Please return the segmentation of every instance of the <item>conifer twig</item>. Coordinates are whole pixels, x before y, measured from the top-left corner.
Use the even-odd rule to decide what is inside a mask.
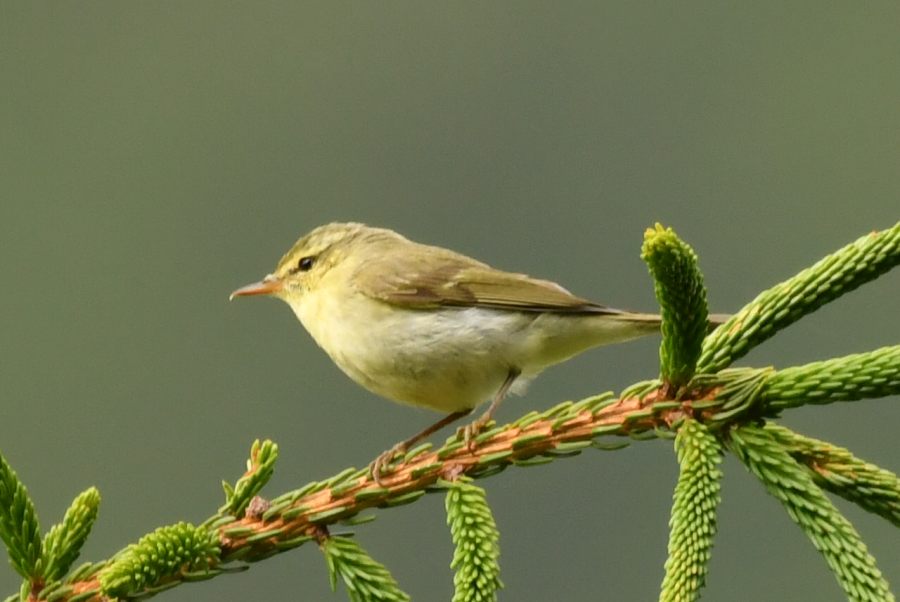
[[[482,489],[469,483],[513,467],[528,467],[579,454],[587,448],[616,449],[631,440],[674,437],[681,470],[672,512],[669,554],[660,600],[695,600],[703,584],[715,527],[722,441],[782,504],[820,550],[850,599],[887,601],[895,599],[855,530],[827,499],[823,489],[842,496],[898,525],[900,514],[900,483],[894,474],[856,458],[845,449],[802,436],[764,420],[795,406],[897,394],[900,346],[784,369],[728,368],[729,364],[782,328],[825,303],[900,264],[900,223],[891,229],[862,238],[762,294],[707,338],[705,292],[694,252],[669,229],[649,230],[643,251],[655,280],[664,316],[660,379],[637,383],[616,397],[609,393],[564,403],[481,433],[468,446],[457,434],[436,450],[428,442],[406,452],[376,484],[365,469],[352,468],[271,499],[259,497],[273,471],[279,448],[270,441],[254,442],[246,473],[233,484],[225,483],[226,504],[199,526],[181,523],[157,529],[106,561],[85,564],[64,576],[91,528],[99,498],[92,489],[77,498],[63,520],[42,541],[36,512],[23,484],[0,455],[0,533],[15,568],[25,577],[20,593],[7,599],[32,602],[104,602],[110,598],[147,598],[183,583],[208,579],[316,540],[329,561],[333,581],[342,578],[353,601],[408,599],[385,568],[367,555],[355,541],[328,532],[336,523],[363,522],[362,510],[407,505],[434,491],[448,492],[447,511],[456,550],[456,600],[493,600],[499,587],[497,531]]]
[[[496,600],[498,591],[502,586],[499,576],[499,534],[483,489],[462,479],[452,482],[446,482],[447,492],[445,503],[448,523],[455,548],[451,568],[455,570],[454,583],[455,589],[452,602],[492,602]]]
[[[877,398],[900,394],[900,344],[875,350],[784,369],[772,374],[761,391],[762,402],[770,411],[777,413],[784,409],[809,404],[826,404],[835,402]]]
[[[708,328],[708,312],[705,288],[696,255],[691,247],[679,238],[672,229],[657,224],[645,232],[641,255],[654,278],[655,293],[661,309],[662,325],[662,339],[660,347],[660,368],[661,378],[666,384],[666,396],[672,396],[693,376],[703,340]]]
[[[768,422],[764,428],[800,465],[808,469],[815,483],[824,489],[858,505],[862,508],[886,519],[896,527],[900,527],[900,478],[892,472],[858,458],[847,449],[822,441],[801,435],[783,426]]]
[[[320,547],[325,555],[327,561],[332,590],[336,589],[338,578],[344,583],[352,602],[409,602],[409,596],[402,591],[397,583],[385,567],[371,558],[355,540],[345,536],[326,536],[321,538]]]
[[[791,517],[803,530],[826,560],[850,600],[862,602],[889,602],[895,600],[888,585],[859,535],[850,523],[834,506],[813,480],[810,474],[799,465],[765,428],[746,424],[730,431],[728,441],[729,448],[763,484],[768,492],[783,504]]]
[[[900,264],[900,222],[888,229],[870,233],[829,255],[803,271],[763,292],[704,340],[698,367],[699,373],[713,373],[725,368],[782,329],[831,301],[874,279]]]
[[[42,553],[41,531],[34,505],[24,485],[4,458],[0,454],[0,537],[6,545],[10,562],[17,572],[26,579],[35,579],[40,577],[40,560]]]
[[[689,418],[682,423],[675,441],[680,469],[679,479],[676,487],[670,521],[669,555],[665,565],[665,576],[661,587],[660,602],[687,602],[698,599],[700,589],[704,586],[714,536],[716,532],[716,511],[720,499],[719,494],[721,473],[718,467],[721,460],[722,447],[705,425]]]

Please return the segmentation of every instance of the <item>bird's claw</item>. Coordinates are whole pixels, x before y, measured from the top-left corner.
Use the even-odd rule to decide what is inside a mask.
[[[492,422],[491,415],[483,415],[470,423],[463,427],[463,435],[464,447],[470,450],[474,450],[475,446],[475,439],[479,434],[483,430]]]
[[[369,470],[371,478],[380,486],[386,486],[382,480],[382,474],[386,469],[390,468],[390,464],[397,455],[405,453],[407,450],[405,443],[399,443],[388,450],[380,454],[370,463]],[[391,472],[389,469],[387,472]]]

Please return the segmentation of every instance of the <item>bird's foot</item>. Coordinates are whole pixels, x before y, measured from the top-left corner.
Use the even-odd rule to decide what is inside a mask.
[[[493,422],[490,414],[486,413],[481,416],[464,427],[462,428],[463,439],[465,448],[472,450],[476,447],[475,442],[475,438],[487,427]]]
[[[384,487],[385,485],[382,478],[384,472],[391,473],[390,465],[396,456],[403,454],[407,451],[407,445],[405,441],[397,444],[390,449],[380,454],[370,463],[369,468],[370,476],[379,486]]]

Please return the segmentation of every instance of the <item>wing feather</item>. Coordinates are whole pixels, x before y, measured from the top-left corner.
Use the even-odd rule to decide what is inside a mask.
[[[525,311],[549,311],[565,313],[595,313],[618,314],[623,312],[590,301],[574,295],[554,282],[532,278],[526,275],[498,270],[468,257],[445,249],[415,244],[425,249],[404,249],[398,252],[389,248],[356,269],[354,280],[358,290],[367,296],[399,306],[422,309],[446,306],[479,307]]]

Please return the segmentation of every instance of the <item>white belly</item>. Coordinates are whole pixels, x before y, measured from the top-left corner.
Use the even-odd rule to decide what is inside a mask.
[[[522,372],[513,389],[523,389],[528,380],[545,368],[599,344],[636,337],[633,326],[602,316],[582,316],[532,313],[478,308],[445,308],[438,310],[414,310],[396,307],[356,294],[337,304],[325,304],[316,293],[307,293],[301,302],[291,306],[306,329],[342,370],[362,386],[379,395],[398,402],[449,412],[473,408],[491,398],[499,389],[512,369]]]

